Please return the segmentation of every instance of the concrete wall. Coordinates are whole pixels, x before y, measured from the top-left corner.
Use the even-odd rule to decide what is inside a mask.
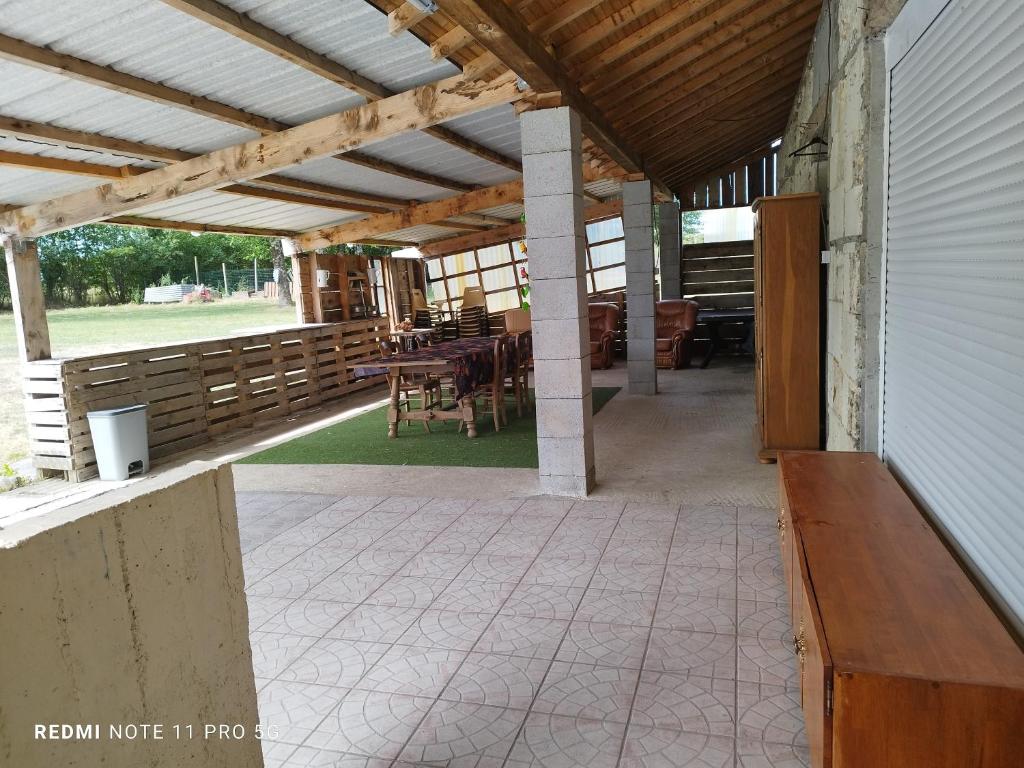
[[[198,768],[263,766],[261,751],[252,729],[258,721],[231,468],[195,463],[65,509],[15,524],[0,531],[0,765],[37,768],[80,766]],[[99,725],[99,739],[43,741],[34,737],[37,724]],[[111,739],[110,725],[164,724],[163,738]],[[203,738],[203,724],[243,725],[247,735],[239,741]],[[171,725],[194,725],[193,738],[176,737]]]
[[[882,172],[885,68],[883,34],[906,0],[832,0],[824,6],[813,45],[784,138],[781,154],[780,191],[784,193],[819,191],[826,211],[831,259],[828,276],[826,377],[827,445],[834,450],[873,450],[877,445],[878,393],[878,334],[881,302],[880,279],[882,229]],[[828,157],[823,163],[804,157],[790,158],[790,154],[817,133],[829,142]],[[827,9],[831,8],[831,36]]]

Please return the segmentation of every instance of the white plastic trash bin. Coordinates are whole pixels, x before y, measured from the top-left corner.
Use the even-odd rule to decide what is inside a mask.
[[[141,404],[116,409],[87,412],[100,478],[104,480],[125,480],[131,476],[149,472],[149,455],[147,425],[147,404]]]

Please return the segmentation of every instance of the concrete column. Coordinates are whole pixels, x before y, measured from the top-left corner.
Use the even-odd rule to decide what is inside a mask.
[[[540,484],[543,493],[576,497],[586,496],[594,487],[593,415],[586,285],[586,243],[584,219],[580,121],[578,115],[567,107],[526,112],[521,117],[524,200],[529,263]]]
[[[50,358],[51,351],[38,256],[35,240],[6,238],[4,244],[6,263],[13,308],[19,357],[24,362]]]
[[[657,376],[655,364],[655,333],[654,314],[655,302],[652,186],[649,180],[624,183],[623,188],[623,223],[625,242],[627,319],[628,390],[630,394],[652,395],[657,393]]]
[[[657,204],[660,259],[660,295],[662,299],[681,299],[681,219],[679,205],[674,202]]]

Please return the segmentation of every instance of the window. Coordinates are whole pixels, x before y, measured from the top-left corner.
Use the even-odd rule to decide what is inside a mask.
[[[461,305],[461,297],[466,287],[483,284],[490,313],[497,313],[520,306],[519,288],[522,281],[518,276],[520,268],[525,267],[529,270],[528,254],[522,253],[517,240],[462,253],[445,256],[428,262],[428,278],[435,300],[443,302],[443,308],[456,309]],[[589,292],[625,290],[624,248],[622,222],[620,216],[611,219],[587,224],[588,253],[587,258],[587,287]]]

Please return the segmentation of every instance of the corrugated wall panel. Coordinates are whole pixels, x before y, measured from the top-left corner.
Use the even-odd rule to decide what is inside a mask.
[[[1024,622],[1024,361],[1024,15],[1017,0],[976,0],[949,4],[892,71],[890,99],[889,178],[884,355],[883,452],[891,467],[902,477],[1012,611]]]

